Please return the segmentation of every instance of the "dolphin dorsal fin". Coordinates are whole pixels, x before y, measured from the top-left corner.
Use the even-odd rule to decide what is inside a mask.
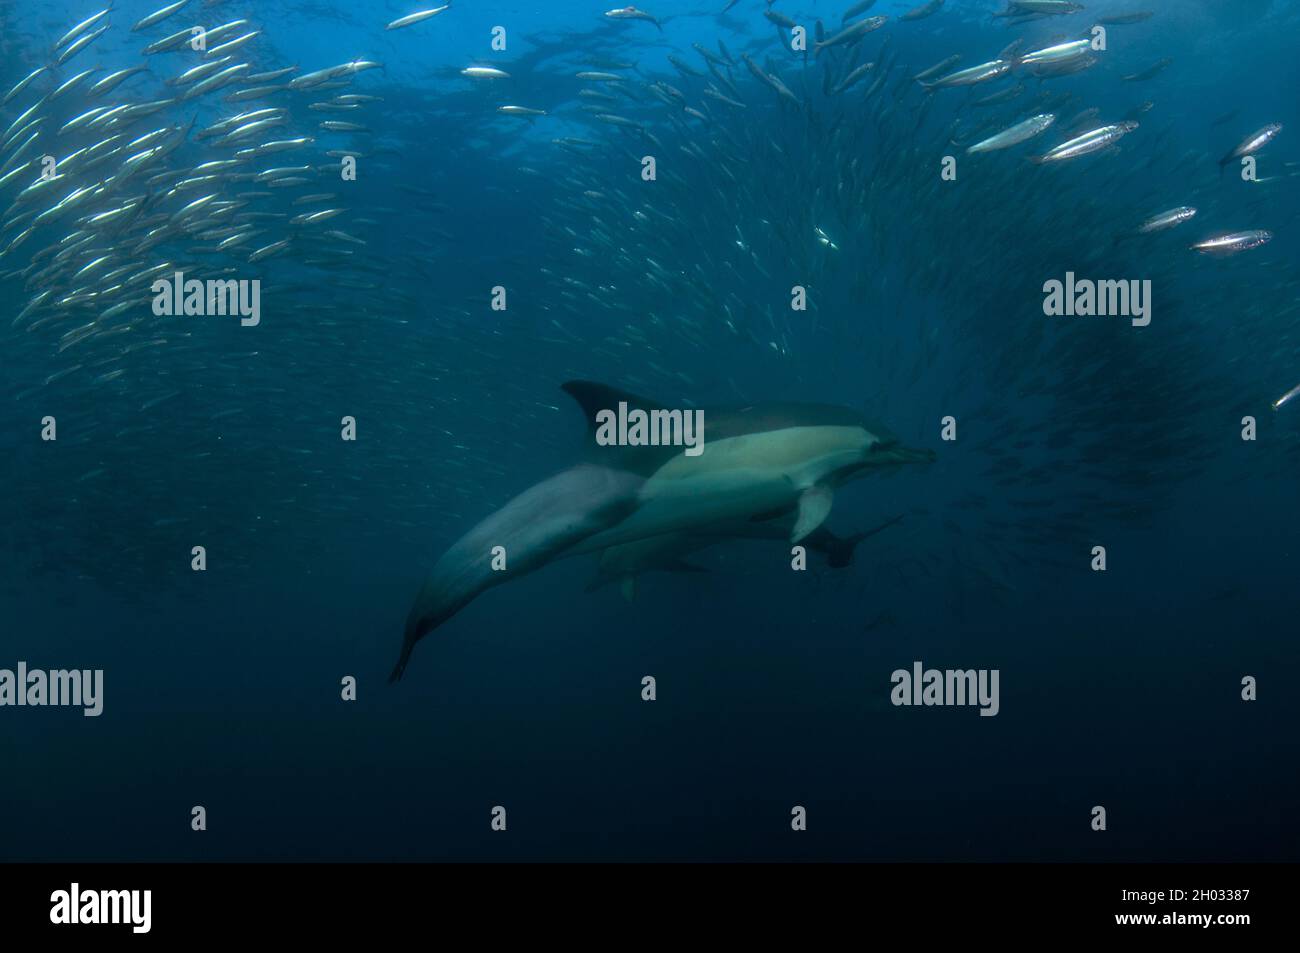
[[[571,396],[579,405],[586,419],[588,429],[593,431],[597,428],[596,415],[603,410],[617,411],[619,402],[627,403],[629,409],[639,408],[644,410],[661,409],[662,405],[658,402],[611,386],[595,382],[582,380],[572,380],[561,385],[561,389]]]

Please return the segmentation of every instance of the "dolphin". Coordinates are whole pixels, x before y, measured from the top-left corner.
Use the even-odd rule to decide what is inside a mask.
[[[807,403],[777,403],[704,411],[704,445],[698,457],[685,454],[680,447],[596,447],[594,459],[604,459],[612,466],[637,469],[648,477],[638,492],[638,505],[626,519],[575,544],[565,555],[596,551],[657,535],[746,520],[765,520],[794,512],[789,541],[798,542],[819,527],[831,510],[834,489],[869,472],[934,460],[934,451],[905,448],[887,429],[848,407]],[[587,417],[590,435],[597,432],[600,411],[622,404],[649,412],[668,410],[661,404],[593,382],[571,381],[562,388],[577,400]]]
[[[573,543],[620,519],[635,509],[637,489],[644,481],[634,473],[582,464],[555,475],[529,488],[469,530],[436,561],[408,614],[401,653],[389,681],[401,679],[417,641],[446,621],[486,589],[526,574],[542,566]],[[505,568],[493,568],[496,553],[503,555]]]
[[[561,386],[578,403],[588,423],[586,460],[530,488],[471,529],[437,560],[408,614],[401,653],[389,681],[400,680],[417,641],[449,619],[484,590],[560,559],[666,534],[704,530],[747,521],[759,522],[790,515],[790,540],[796,543],[816,530],[829,513],[835,487],[870,471],[934,459],[933,451],[905,449],[889,432],[848,408],[816,404],[764,404],[704,411],[705,443],[699,456],[688,456],[679,445],[603,446],[596,440],[602,414],[624,404],[634,409],[672,413],[666,405],[592,381],[571,381]],[[493,569],[494,548],[503,547],[507,569]]]
[[[692,533],[665,534],[609,548],[602,553],[598,562],[597,573],[586,589],[590,592],[616,581],[620,581],[623,594],[630,602],[635,592],[635,580],[642,573],[650,571],[677,572],[702,572],[707,570],[684,561],[685,556],[729,540],[746,539],[789,540],[792,520],[787,516],[760,522],[741,522],[715,526]],[[897,516],[872,529],[843,537],[837,535],[823,525],[808,535],[803,541],[808,547],[825,555],[827,564],[832,568],[844,568],[851,564],[857,545],[901,520],[903,516]]]

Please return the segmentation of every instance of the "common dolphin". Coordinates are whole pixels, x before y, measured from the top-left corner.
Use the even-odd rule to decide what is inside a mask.
[[[438,559],[408,615],[401,655],[389,681],[401,679],[416,641],[450,618],[486,588],[528,573],[554,560],[674,532],[695,531],[737,522],[762,521],[792,513],[790,539],[796,543],[818,528],[829,512],[834,488],[871,470],[933,460],[933,452],[905,449],[888,432],[849,408],[815,404],[768,404],[704,411],[705,441],[701,455],[688,457],[679,446],[600,446],[595,439],[602,414],[624,403],[633,409],[667,411],[662,404],[592,381],[569,381],[562,388],[580,404],[588,422],[587,461],[533,486],[474,527]],[[506,570],[492,569],[494,547],[505,548]]]
[[[819,527],[829,513],[836,488],[871,471],[934,460],[933,451],[904,448],[890,432],[851,408],[809,403],[780,403],[704,411],[704,447],[700,456],[685,455],[680,447],[597,447],[593,460],[608,459],[611,466],[636,467],[648,477],[638,492],[638,506],[626,519],[577,543],[565,555],[596,551],[643,538],[740,520],[765,520],[794,511],[790,540],[797,542]],[[574,381],[562,387],[582,405],[592,435],[597,431],[600,411],[621,404],[648,411],[665,410],[664,405],[592,382]]]

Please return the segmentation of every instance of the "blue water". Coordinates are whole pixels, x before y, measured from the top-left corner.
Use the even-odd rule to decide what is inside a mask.
[[[460,2],[423,24],[385,31],[411,4],[201,3],[137,34],[129,27],[154,6],[120,0],[108,32],[58,72],[150,66],[104,102],[143,102],[176,94],[162,82],[200,60],[182,52],[142,58],[140,48],[190,24],[248,18],[263,33],[237,53],[256,72],[297,64],[302,73],[361,58],[382,62],[338,89],[277,92],[292,120],[263,138],[315,134],[310,150],[258,159],[254,167],[328,163],[327,148],[362,152],[355,184],[326,173],[255,201],[279,215],[246,251],[285,234],[292,195],[335,191],[349,212],[333,222],[366,245],[297,237],[288,253],[258,263],[195,248],[216,241],[181,234],[140,253],[121,235],[107,249],[146,265],[169,259],[264,282],[262,321],[146,316],[126,334],[59,346],[101,309],[81,302],[10,325],[38,291],[77,288],[66,271],[29,283],[74,224],[61,219],[0,260],[4,368],[0,378],[0,667],[103,669],[105,711],[0,707],[0,858],[28,860],[1296,860],[1296,563],[1300,403],[1269,407],[1300,380],[1296,4],[1277,0],[1091,0],[1085,12],[1008,27],[992,2],[950,2],[926,20],[897,22],[910,3],[876,3],[891,19],[850,54],[890,66],[886,83],[827,96],[822,71],[847,68],[842,50],[807,57],[784,50],[760,0],[653,0],[654,24],[603,19],[609,4]],[[437,556],[482,518],[579,457],[583,421],[558,385],[580,377],[707,408],[766,400],[817,400],[865,411],[937,461],[842,487],[828,524],[841,535],[904,517],[859,547],[851,567],[791,573],[786,545],[731,541],[691,558],[708,573],[645,575],[631,604],[612,586],[586,594],[593,558],[566,560],[487,592],[418,645],[403,681],[387,685],[412,599]],[[1028,49],[1080,35],[1096,17],[1139,10],[1152,19],[1112,28],[1098,64],[1073,76],[1021,77],[925,95],[909,77],[957,52],[972,67],[1022,37]],[[1154,101],[1115,152],[1042,168],[1026,161],[1068,137],[1059,129],[1013,151],[968,157],[965,146],[1030,114],[1097,107],[1103,123]],[[98,6],[0,1],[0,90],[47,62],[51,43]],[[1154,320],[1044,317],[1041,284],[1070,270],[1095,278],[1151,278]],[[890,705],[890,674],[919,660],[928,667],[1000,670],[1000,712]],[[656,142],[583,113],[579,69],[625,74],[609,112],[635,120]],[[237,110],[222,100],[238,83],[140,120],[134,135],[196,118],[195,132]],[[668,54],[701,71],[722,39],[744,112],[702,95],[709,76],[680,75]],[[1217,162],[1248,133],[1272,121],[1285,129],[1258,157],[1261,183]],[[1189,243],[1234,229],[1269,229],[1269,244],[1220,261],[1190,252]],[[833,34],[848,3],[804,0],[772,8]],[[1199,215],[1170,234],[1127,236],[1147,215],[1186,203]],[[192,133],[166,163],[181,170],[232,152]],[[354,113],[308,112],[307,104],[352,92],[383,98]],[[795,108],[752,77],[741,52],[796,91]],[[0,111],[4,128],[52,85],[44,78]],[[659,80],[709,117],[695,120],[648,91]],[[511,79],[478,83],[457,75],[467,65],[499,66]],[[1022,82],[1022,99],[985,108],[970,101]],[[59,156],[91,141],[77,134],[38,140]],[[329,118],[365,123],[354,137],[312,129]],[[507,102],[547,111],[532,121],[497,114]],[[792,314],[789,287],[809,286],[812,309]],[[1149,81],[1123,80],[1168,55],[1174,63]],[[660,182],[639,181],[645,153],[660,158]],[[944,154],[957,155],[957,182],[937,178]],[[338,439],[343,415],[357,417],[358,440]],[[207,571],[190,571],[193,545],[207,546]],[[509,288],[506,312],[488,306],[495,285]],[[44,416],[58,419],[58,441],[39,439]],[[1089,569],[1095,545],[1107,547],[1107,571]],[[791,831],[793,806],[807,808],[808,830]],[[507,50],[488,48],[495,25],[507,27]],[[1241,440],[1242,417],[1258,419],[1258,440]],[[190,830],[193,806],[207,809],[207,831]],[[1258,679],[1258,701],[1241,700],[1245,676]],[[944,416],[957,418],[958,440],[940,438]],[[509,812],[505,833],[489,826],[496,805]],[[1107,808],[1107,830],[1090,829],[1095,805]],[[657,679],[656,701],[641,700],[643,676]],[[122,355],[122,341],[163,341]]]

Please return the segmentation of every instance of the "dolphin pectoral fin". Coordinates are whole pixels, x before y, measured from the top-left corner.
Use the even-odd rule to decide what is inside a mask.
[[[791,536],[791,543],[797,543],[820,526],[828,516],[833,502],[833,491],[827,487],[819,485],[808,488],[800,495],[798,503],[798,515]]]
[[[621,592],[625,600],[630,603],[634,600],[636,591],[636,577],[632,575],[625,576],[621,584]]]

